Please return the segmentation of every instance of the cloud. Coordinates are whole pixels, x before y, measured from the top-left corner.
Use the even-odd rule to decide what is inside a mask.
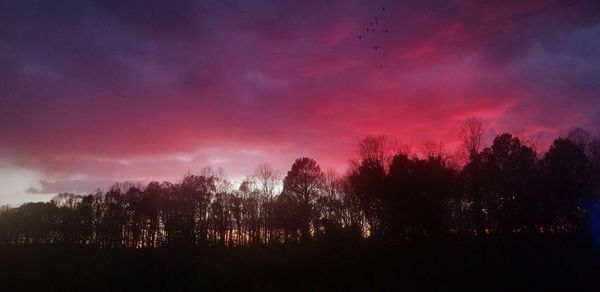
[[[40,188],[34,187],[30,187],[25,190],[25,194],[34,194],[47,195],[60,193],[64,192],[81,193],[90,193],[100,189],[106,189],[118,181],[94,180],[68,180],[54,181],[50,182],[48,181],[42,180],[38,182],[41,186]]]
[[[26,192],[24,193],[31,194],[39,194],[40,192],[40,190],[34,187],[30,187],[24,191]]]
[[[37,193],[44,194],[54,194],[63,192],[82,193],[90,193],[95,191],[101,189],[105,190],[112,185],[116,183],[116,181],[104,180],[90,179],[92,180],[70,180],[48,181],[43,180],[39,182],[42,188]],[[132,181],[133,183],[137,183],[137,181]]]
[[[82,1],[61,3],[27,2],[0,2],[0,149],[0,163],[37,173],[47,185],[26,184],[18,190],[32,187],[43,193],[78,190],[90,191],[116,180],[176,179],[188,170],[197,171],[205,165],[222,166],[231,176],[241,177],[265,161],[283,171],[299,156],[314,156],[324,165],[343,169],[362,135],[384,133],[415,144],[434,138],[455,146],[459,120],[473,115],[484,119],[490,134],[519,128],[531,133],[544,133],[544,143],[571,127],[579,125],[594,133],[600,131],[600,100],[598,96],[600,5],[597,1],[522,1],[508,4],[504,1],[428,1],[224,1],[208,2],[186,1]],[[377,15],[381,30],[367,34],[364,29]]]

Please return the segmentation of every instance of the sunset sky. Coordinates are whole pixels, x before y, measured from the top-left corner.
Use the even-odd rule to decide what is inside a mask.
[[[344,170],[360,138],[368,134],[386,134],[418,148],[422,140],[442,140],[450,151],[456,148],[460,122],[472,116],[484,121],[486,144],[498,133],[517,130],[537,139],[541,151],[552,140],[578,125],[595,134],[600,132],[600,1],[225,1],[0,1],[0,204],[47,200],[59,191],[87,192],[107,187],[114,181],[178,180],[188,171],[196,173],[206,166],[221,167],[234,180],[251,173],[258,164],[267,162],[283,174],[297,157],[314,157],[323,167]]]

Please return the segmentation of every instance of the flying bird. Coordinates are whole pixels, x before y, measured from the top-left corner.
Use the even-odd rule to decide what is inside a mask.
[[[378,27],[380,18],[382,21],[385,17],[385,15],[378,14],[374,16],[371,19],[366,22],[367,26],[365,27],[365,31],[368,33],[372,32],[376,32],[376,27]],[[362,40],[364,35],[366,41],[367,40],[370,39],[370,35],[367,35],[363,33],[364,34],[357,34],[357,39]],[[373,43],[367,44],[367,49],[369,44],[370,46],[371,44],[373,50],[379,52],[380,46]],[[382,28],[380,31],[384,33],[388,33],[390,29],[386,28]],[[370,34],[375,36],[376,38],[380,38],[379,34]],[[380,65],[379,68],[382,69],[384,65]],[[385,13],[385,7],[382,7],[382,9]],[[375,43],[379,42],[375,39]]]

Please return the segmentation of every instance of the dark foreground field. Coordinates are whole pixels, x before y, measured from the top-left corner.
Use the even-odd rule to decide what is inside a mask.
[[[584,240],[552,238],[517,242],[487,241],[421,243],[417,244],[364,242],[341,244],[314,243],[300,246],[186,249],[118,250],[66,247],[28,247],[0,249],[0,286],[2,291],[42,290],[200,290],[261,290],[273,291],[296,290],[370,290],[436,290],[440,291],[474,289],[478,291],[546,290],[597,290],[600,267],[599,255],[590,243]]]

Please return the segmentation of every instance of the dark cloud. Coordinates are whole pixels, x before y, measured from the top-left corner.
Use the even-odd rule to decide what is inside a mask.
[[[54,194],[63,192],[82,193],[90,193],[94,192],[99,189],[105,190],[116,183],[118,181],[102,180],[98,180],[94,179],[90,180],[80,179],[82,180],[64,180],[52,181],[52,182],[43,180],[39,182],[41,184],[41,188],[31,187],[25,190],[25,193],[30,194]],[[143,181],[130,181],[133,183],[143,183]]]
[[[30,194],[37,194],[41,193],[40,190],[34,187],[30,187],[25,190],[25,193]]]

